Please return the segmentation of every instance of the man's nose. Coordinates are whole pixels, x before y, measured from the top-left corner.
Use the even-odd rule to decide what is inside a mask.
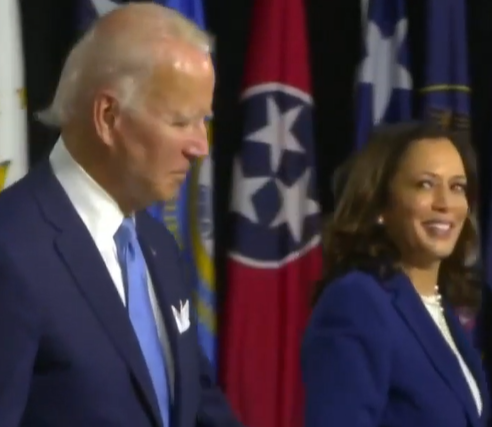
[[[190,144],[188,150],[188,154],[194,157],[199,158],[208,156],[209,152],[209,145],[208,134],[207,129],[205,125],[202,126],[197,131],[190,141]]]
[[[207,137],[206,135],[203,137],[196,141],[195,148],[195,153],[197,154],[193,154],[197,157],[204,157],[208,156],[209,152],[209,142]]]

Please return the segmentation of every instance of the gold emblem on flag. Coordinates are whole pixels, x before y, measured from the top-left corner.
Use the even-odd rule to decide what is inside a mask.
[[[0,162],[0,191],[2,191],[4,189],[6,181],[8,170],[10,165],[10,161],[2,161],[4,162]]]
[[[27,109],[27,92],[25,88],[21,88],[16,90],[16,93],[18,97],[19,101],[19,107],[22,109]]]
[[[27,93],[26,88],[21,88],[16,90],[17,96],[18,94],[21,109],[26,109],[27,107]]]
[[[164,208],[162,213],[164,222],[167,228],[173,235],[178,245],[182,250],[183,244],[182,237],[180,233],[179,223],[178,218],[178,198],[176,197],[164,203]]]
[[[429,112],[429,116],[430,120],[437,124],[441,128],[449,130],[469,130],[470,126],[470,118],[466,115],[456,113],[450,110],[444,110],[434,109]]]
[[[450,129],[453,121],[453,115],[451,111],[444,111],[440,112],[436,112],[435,114],[437,123],[443,128],[446,129]]]
[[[213,145],[212,144],[213,132],[212,125],[212,121],[208,122],[206,126],[207,132],[207,139],[209,143],[209,146]]]

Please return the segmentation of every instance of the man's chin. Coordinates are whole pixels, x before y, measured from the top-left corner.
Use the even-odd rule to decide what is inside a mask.
[[[153,205],[161,203],[172,203],[176,201],[179,195],[179,191],[182,185],[172,184],[168,185],[159,187],[155,186],[153,187],[151,192],[147,192],[147,202],[151,202],[146,205]]]
[[[178,188],[170,190],[168,189],[164,191],[159,192],[159,196],[158,200],[163,203],[171,203],[176,201],[179,194],[179,188]]]

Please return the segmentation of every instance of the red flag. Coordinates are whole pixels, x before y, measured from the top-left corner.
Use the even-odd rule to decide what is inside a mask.
[[[312,130],[312,108],[303,0],[257,0],[254,6],[244,92],[242,98],[245,114],[245,125],[242,147],[235,161],[231,211],[235,230],[234,244],[229,255],[229,275],[225,316],[223,324],[224,335],[220,366],[222,383],[231,404],[243,423],[249,427],[300,427],[303,423],[303,390],[300,372],[300,344],[309,313],[309,297],[313,282],[319,278],[321,267],[319,227],[319,206],[315,189],[314,149]]]

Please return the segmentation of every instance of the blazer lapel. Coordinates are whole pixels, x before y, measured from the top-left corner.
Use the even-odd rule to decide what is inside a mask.
[[[173,261],[179,258],[174,252],[178,250],[173,247],[166,247],[147,227],[148,221],[154,221],[147,217],[147,213],[139,213],[136,218],[137,230],[141,246],[145,256],[147,265],[153,281],[156,295],[163,318],[171,348],[175,370],[174,375],[174,405],[172,413],[172,425],[179,425],[183,417],[182,411],[185,406],[181,404],[183,395],[182,385],[188,383],[183,378],[187,372],[181,364],[185,357],[179,338],[180,333],[171,306],[179,303],[182,292],[179,285],[183,284],[182,271],[181,266]]]
[[[470,339],[466,334],[457,317],[452,309],[449,305],[446,305],[445,314],[446,312],[446,318],[449,328],[459,352],[472,374],[476,382],[479,389],[482,401],[482,411],[480,415],[480,419],[488,419],[489,407],[489,395],[484,372],[478,350],[474,346]],[[475,408],[475,402],[473,402],[474,406]]]
[[[43,182],[43,186],[35,186],[35,195],[47,219],[58,229],[59,233],[55,241],[56,248],[61,259],[70,273],[84,298],[92,309],[109,338],[128,365],[145,399],[147,408],[153,416],[156,425],[162,426],[158,405],[149,374],[134,331],[129,320],[128,314],[117,292],[109,273],[99,252],[84,224],[76,212],[61,186],[53,174],[47,161],[38,172],[40,176],[37,182]]]
[[[446,341],[425,308],[409,279],[403,274],[398,274],[388,281],[387,285],[394,293],[395,297],[393,302],[402,317],[419,342],[434,367],[449,387],[463,404],[473,425],[477,425],[478,421],[478,413],[467,383],[463,376],[461,368],[457,359]]]

